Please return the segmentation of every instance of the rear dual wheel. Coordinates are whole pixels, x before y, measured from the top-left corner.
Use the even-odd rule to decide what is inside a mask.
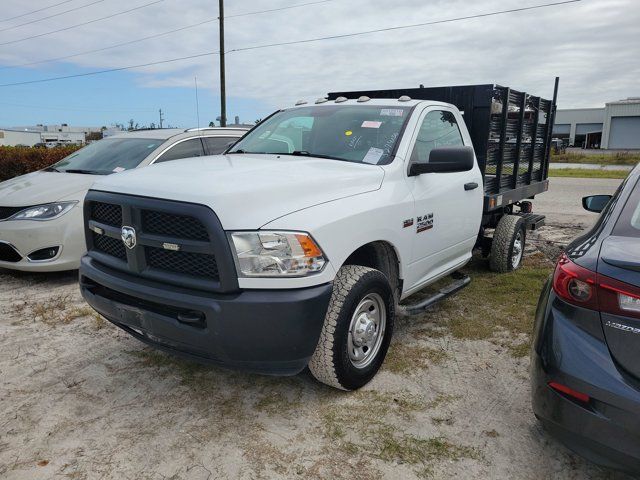
[[[504,215],[499,221],[494,233],[491,249],[490,258],[490,269],[495,272],[506,273],[518,269],[521,265],[524,253],[526,237],[526,225],[524,219],[517,215]]]

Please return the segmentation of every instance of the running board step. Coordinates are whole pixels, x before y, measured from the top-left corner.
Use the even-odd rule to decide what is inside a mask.
[[[438,292],[427,298],[415,304],[407,305],[402,306],[407,315],[416,315],[421,313],[432,306],[456,293],[470,284],[471,280],[469,276],[459,273],[454,273],[452,276],[453,281]]]

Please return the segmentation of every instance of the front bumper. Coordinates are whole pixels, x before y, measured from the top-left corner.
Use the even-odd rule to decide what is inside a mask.
[[[160,284],[121,273],[104,266],[85,255],[80,265],[80,286],[82,295],[91,306],[110,321],[140,340],[161,349],[196,360],[266,374],[293,375],[305,368],[317,345],[332,291],[332,284],[292,290],[244,290],[228,294],[214,294]]]
[[[4,221],[0,222],[0,242],[12,245],[14,249],[22,258],[16,262],[0,261],[0,268],[25,271],[42,272],[73,270],[79,267],[81,257],[86,250],[86,245],[83,225],[82,208],[76,205],[67,213],[59,218],[48,221],[32,221],[28,220]],[[26,257],[37,250],[51,247],[59,247],[59,252],[54,258],[44,261],[31,261]]]
[[[597,464],[635,474],[640,474],[640,386],[617,367],[610,354],[603,336],[599,313],[569,305],[558,298],[547,285],[541,297],[537,315],[534,345],[531,362],[532,409],[546,429],[574,451]],[[585,404],[550,388],[548,382],[556,382],[590,396],[590,401]]]

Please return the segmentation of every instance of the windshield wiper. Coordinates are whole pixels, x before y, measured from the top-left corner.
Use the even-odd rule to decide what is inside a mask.
[[[313,157],[325,159],[329,159],[343,161],[349,161],[338,157],[313,153],[303,150],[295,150],[290,153],[286,152],[282,153],[278,153],[275,155],[285,155],[298,156]]]
[[[49,166],[42,170],[49,172],[59,172],[61,171],[52,166]]]
[[[81,174],[100,175],[104,175],[105,173],[99,171],[83,169],[67,169],[62,171],[65,173],[74,173]]]

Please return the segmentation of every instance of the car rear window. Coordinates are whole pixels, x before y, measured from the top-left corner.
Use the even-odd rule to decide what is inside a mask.
[[[626,203],[613,231],[613,235],[640,238],[640,181],[638,181]]]

